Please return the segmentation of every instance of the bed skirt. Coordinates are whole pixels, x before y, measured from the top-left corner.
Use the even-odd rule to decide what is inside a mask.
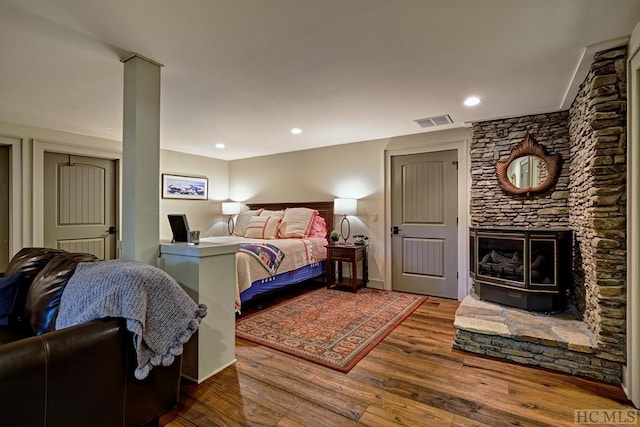
[[[298,283],[320,276],[326,273],[326,262],[317,262],[317,263],[306,265],[296,270],[278,274],[272,278],[264,279],[253,282],[250,287],[241,293],[240,297],[243,304],[256,296],[286,287],[286,286]]]

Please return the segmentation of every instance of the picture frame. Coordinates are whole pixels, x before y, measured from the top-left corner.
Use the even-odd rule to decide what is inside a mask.
[[[197,177],[178,175],[166,174],[162,174],[162,199],[169,199],[202,200],[208,200],[208,178],[204,177]]]

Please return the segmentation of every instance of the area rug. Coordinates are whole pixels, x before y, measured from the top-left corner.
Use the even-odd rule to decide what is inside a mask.
[[[236,336],[343,372],[347,372],[417,308],[425,301],[427,297],[405,293],[363,288],[356,293],[334,289],[323,288],[305,294],[275,306],[236,321]]]

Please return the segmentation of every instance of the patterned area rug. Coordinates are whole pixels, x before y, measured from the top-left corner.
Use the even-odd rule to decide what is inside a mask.
[[[308,293],[273,307],[236,321],[236,335],[241,338],[285,352],[346,373],[397,326],[428,298],[427,297],[405,293],[362,288],[356,293],[334,289],[323,288]]]

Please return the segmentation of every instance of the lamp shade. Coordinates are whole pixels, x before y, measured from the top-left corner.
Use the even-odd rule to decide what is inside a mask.
[[[242,208],[242,203],[236,202],[223,202],[222,205],[222,214],[225,215],[234,215],[240,213]]]
[[[335,198],[334,201],[334,214],[343,215],[355,215],[357,211],[357,199],[345,198]]]

